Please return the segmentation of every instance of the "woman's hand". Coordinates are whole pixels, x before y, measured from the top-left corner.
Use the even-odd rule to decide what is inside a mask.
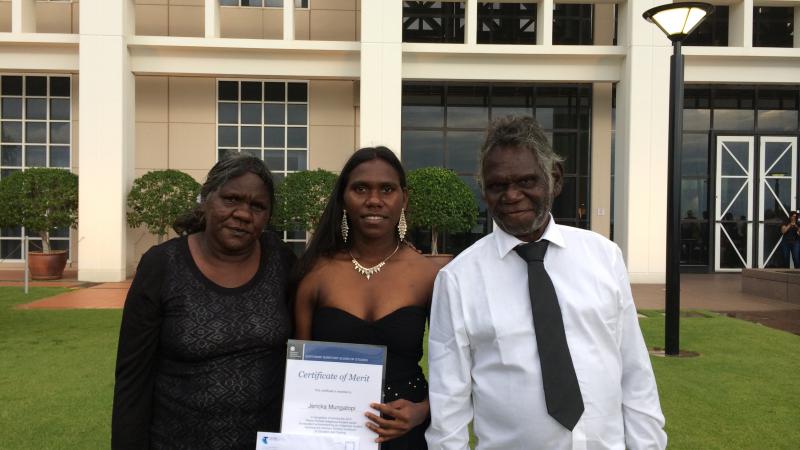
[[[380,417],[370,412],[364,414],[372,422],[367,422],[366,426],[380,436],[374,441],[379,443],[389,441],[398,437],[402,436],[415,427],[423,423],[429,415],[429,403],[427,399],[422,402],[416,403],[404,399],[400,399],[388,403],[382,404],[374,403],[369,406],[379,411],[385,417]]]

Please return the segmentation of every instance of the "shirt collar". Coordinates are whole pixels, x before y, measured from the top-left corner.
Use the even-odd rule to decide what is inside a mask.
[[[502,259],[516,247],[521,244],[525,244],[525,242],[507,233],[499,227],[495,226],[494,232],[495,240],[499,257]],[[566,247],[566,242],[559,228],[551,214],[548,213],[549,217],[548,224],[540,240],[545,239],[558,246],[564,248]]]

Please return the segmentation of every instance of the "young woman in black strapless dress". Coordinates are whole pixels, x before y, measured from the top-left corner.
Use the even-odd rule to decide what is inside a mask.
[[[376,438],[383,450],[423,450],[427,448],[424,435],[429,416],[427,383],[419,365],[422,354],[422,343],[432,290],[437,268],[403,241],[406,229],[404,211],[407,201],[405,174],[401,164],[393,152],[384,147],[358,149],[345,165],[307,250],[297,266],[294,278],[298,284],[295,305],[296,338],[302,339],[382,345],[388,347],[384,403],[371,405],[380,415],[367,411],[367,426],[377,433]]]

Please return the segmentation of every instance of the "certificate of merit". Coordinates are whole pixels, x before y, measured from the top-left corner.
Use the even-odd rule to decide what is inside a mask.
[[[366,427],[367,418],[363,414],[370,410],[370,403],[381,403],[386,353],[386,347],[380,346],[312,341],[288,340],[286,378],[281,428],[281,433],[298,434],[324,434],[358,437],[358,450],[377,450],[380,446],[374,442],[378,435]]]

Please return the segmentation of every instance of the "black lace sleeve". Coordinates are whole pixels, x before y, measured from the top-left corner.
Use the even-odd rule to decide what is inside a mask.
[[[151,249],[143,255],[130,288],[125,302],[120,330],[116,367],[116,374],[112,418],[112,449],[147,449],[150,443],[149,433],[152,414],[152,395],[156,369],[156,363],[162,317],[161,312],[161,292],[166,265],[166,257],[163,251],[165,244]]]

